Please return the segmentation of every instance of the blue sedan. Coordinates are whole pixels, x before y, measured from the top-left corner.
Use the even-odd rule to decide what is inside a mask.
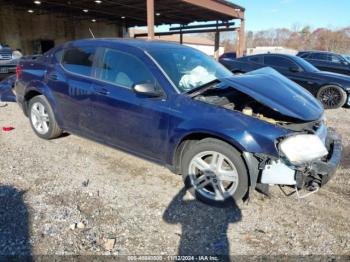
[[[263,69],[237,77],[211,58],[192,48],[170,43],[119,39],[92,39],[70,42],[55,48],[36,60],[23,60],[17,68],[17,78],[15,88],[16,100],[29,120],[34,132],[43,139],[55,139],[65,131],[120,149],[168,167],[176,174],[182,174],[184,182],[196,198],[209,204],[225,205],[231,201],[248,197],[251,191],[265,185],[280,185],[293,187],[296,191],[304,188],[314,191],[326,183],[335,172],[341,159],[341,143],[336,133],[325,125],[322,106],[310,93],[272,69]],[[8,96],[11,90],[3,90]]]

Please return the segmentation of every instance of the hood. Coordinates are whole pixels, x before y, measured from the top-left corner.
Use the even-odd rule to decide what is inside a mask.
[[[345,75],[332,72],[324,71],[316,71],[318,72],[314,72],[314,74],[324,76],[322,77],[326,77],[331,80],[339,81],[339,80],[348,82],[349,86],[350,84],[350,76]],[[349,72],[350,74],[350,69]]]
[[[324,110],[321,104],[306,90],[294,82],[285,77],[272,68],[261,68],[263,69],[256,70],[241,76],[234,76],[229,78],[221,79],[220,80],[224,86],[228,87],[229,86],[236,89],[245,94],[253,98],[262,104],[278,112],[283,115],[296,119],[303,122],[315,121],[322,117]]]

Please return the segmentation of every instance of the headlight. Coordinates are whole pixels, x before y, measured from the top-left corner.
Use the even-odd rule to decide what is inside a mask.
[[[296,165],[305,163],[310,162],[314,160],[319,159],[327,155],[328,151],[323,143],[317,135],[311,135],[303,134],[301,135],[297,135],[287,138],[280,143],[280,150],[287,158],[291,163]]]

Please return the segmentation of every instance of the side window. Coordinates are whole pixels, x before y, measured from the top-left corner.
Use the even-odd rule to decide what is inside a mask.
[[[312,53],[310,56],[311,59],[324,61],[328,61],[328,55],[325,53]]]
[[[279,67],[286,68],[295,67],[295,64],[291,61],[285,58],[276,56],[265,56],[264,59],[264,64],[270,66],[275,67]]]
[[[331,62],[340,64],[342,60],[341,59],[338,55],[332,55],[334,54],[330,55],[330,60]]]
[[[74,73],[86,76],[91,76],[92,71],[92,67],[95,55],[96,55],[96,48],[92,47],[83,47],[81,48],[70,48],[65,50],[61,61],[63,67],[67,70]]]
[[[143,62],[134,56],[126,53],[111,49],[105,49],[103,57],[102,62],[99,66],[99,74],[98,79],[131,89],[135,84],[145,83],[149,83],[156,84],[156,81],[152,74]]]

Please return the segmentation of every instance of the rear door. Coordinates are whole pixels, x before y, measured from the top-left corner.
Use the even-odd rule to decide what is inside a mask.
[[[312,64],[319,69],[323,71],[333,71],[332,67],[333,67],[331,63],[330,62],[330,58],[328,53],[318,53],[314,52],[316,53],[311,53],[307,58],[306,60],[310,62]]]
[[[89,131],[87,128],[87,119],[91,118],[90,102],[92,91],[92,82],[91,78],[93,73],[93,66],[95,59],[97,49],[94,47],[69,47],[57,52],[54,56],[54,61],[48,68],[47,75],[46,75],[48,84],[53,93],[57,105],[55,105],[63,119],[62,127],[68,131],[84,135]]]
[[[93,86],[94,91],[91,102],[93,115],[90,120],[89,127],[94,132],[94,136],[105,143],[116,146],[145,157],[156,161],[160,161],[164,158],[166,141],[168,134],[168,126],[169,118],[168,113],[170,101],[166,99],[165,92],[163,97],[151,98],[134,93],[132,88],[135,84],[142,83],[152,83],[162,90],[156,78],[149,68],[149,60],[144,53],[140,51],[140,56],[133,55],[125,50],[110,48],[104,48],[99,52],[100,62],[97,71],[96,79]]]

